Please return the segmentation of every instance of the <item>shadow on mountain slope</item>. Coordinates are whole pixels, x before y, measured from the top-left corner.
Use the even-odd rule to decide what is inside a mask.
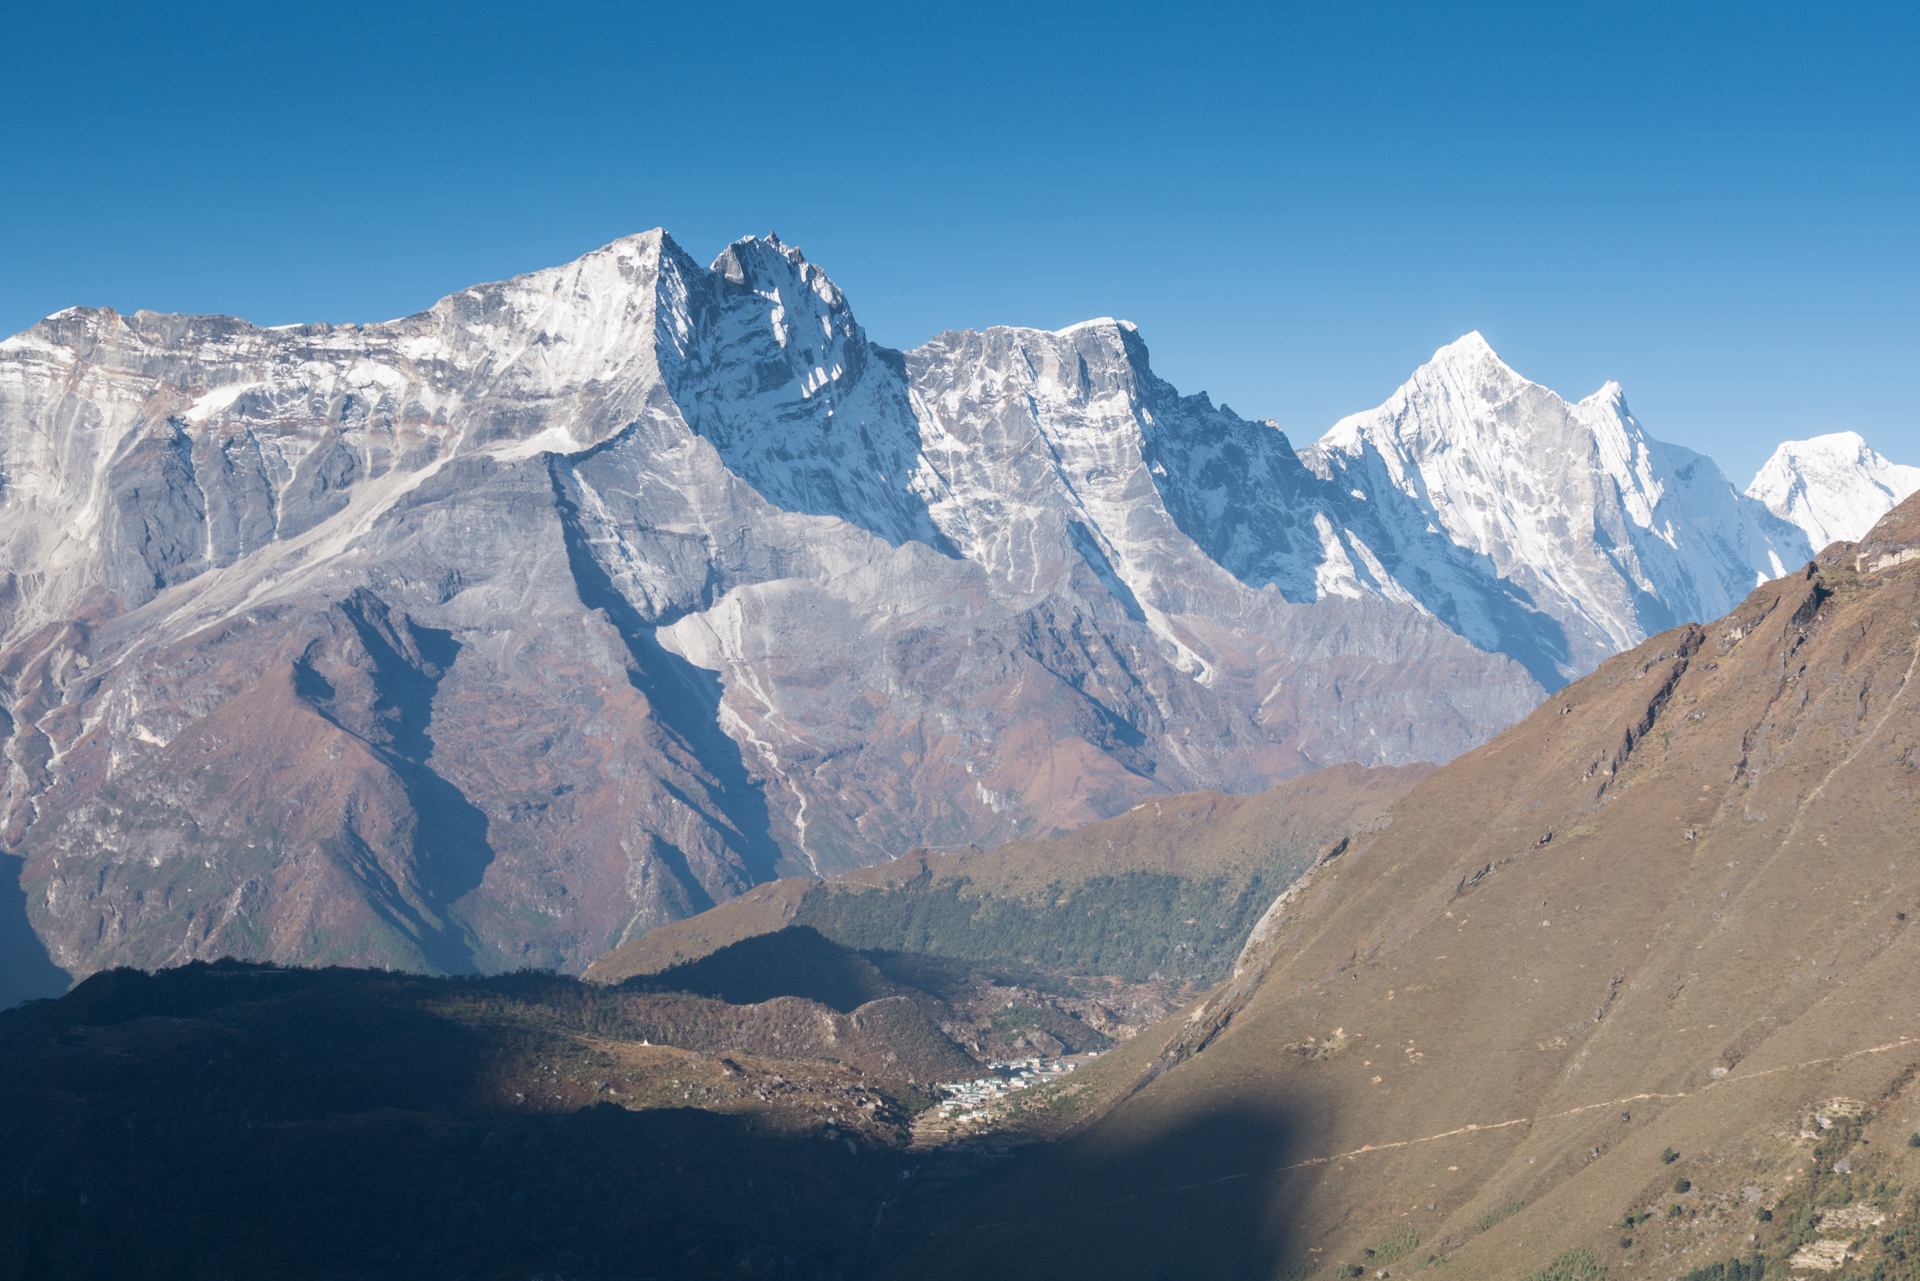
[[[1084,522],[1077,520],[1068,520],[1067,528],[1072,545],[1105,589],[1119,603],[1128,619],[1137,623],[1145,623],[1146,615],[1134,592],[1118,574],[1097,539]]]
[[[1356,505],[1323,481],[1327,501],[1338,512],[1346,508],[1338,535],[1345,551],[1357,568],[1368,560],[1354,544],[1358,540],[1422,606],[1477,647],[1502,652],[1519,663],[1550,693],[1564,686],[1576,671],[1605,657],[1606,649],[1574,655],[1566,626],[1539,606],[1527,588],[1500,570],[1492,556],[1440,537],[1403,545],[1405,531],[1431,529],[1427,501],[1386,484]],[[1385,464],[1373,450],[1373,461],[1384,470]]]
[[[452,905],[479,885],[495,855],[489,840],[489,819],[459,788],[430,765],[436,746],[430,734],[435,694],[462,647],[447,630],[423,627],[404,619],[405,637],[397,637],[384,608],[370,593],[360,593],[343,608],[375,661],[375,685],[383,706],[400,712],[393,733],[393,749],[406,765],[399,770],[420,821],[416,834],[416,877],[445,917]],[[449,919],[438,940],[445,956],[433,958],[451,973],[476,969],[473,941]],[[418,656],[415,662],[393,644],[398,638]]]
[[[628,980],[626,986],[641,990],[686,992],[738,1004],[753,1004],[784,996],[803,997],[847,1014],[869,1001],[907,993],[910,989],[888,979],[871,961],[804,926],[794,926],[780,931],[748,938],[703,957],[646,977]]]
[[[1386,484],[1363,497],[1337,480],[1323,480],[1303,462],[1278,427],[1244,420],[1210,404],[1203,394],[1182,399],[1163,383],[1144,442],[1151,476],[1175,525],[1221,567],[1250,588],[1272,587],[1293,603],[1311,603],[1329,594],[1319,581],[1336,555],[1348,562],[1344,570],[1377,595],[1388,595],[1375,570],[1379,566],[1446,626],[1482,650],[1502,652],[1520,664],[1549,692],[1563,686],[1579,665],[1597,662],[1605,652],[1573,654],[1566,626],[1538,606],[1529,590],[1501,572],[1491,556],[1457,544],[1433,527],[1427,499]],[[1146,369],[1146,350],[1137,333],[1124,335],[1131,356]],[[1375,450],[1368,460],[1377,475],[1386,469]],[[1317,529],[1312,513],[1326,513],[1331,522]],[[1206,431],[1195,432],[1194,421],[1207,423]]]
[[[996,1164],[977,1155],[909,1152],[856,1128],[867,1119],[822,1109],[810,1122],[768,1107],[733,1110],[681,1101],[681,1088],[647,1097],[641,1069],[579,1039],[584,1020],[633,999],[551,975],[442,980],[350,970],[282,970],[219,961],[150,975],[125,969],[97,974],[64,998],[0,1013],[0,1167],[12,1172],[0,1192],[0,1279],[53,1276],[500,1277],[868,1277],[922,1235],[953,1183]],[[877,1096],[875,1079],[831,1064],[703,1055],[633,1044],[622,1054],[654,1057],[674,1087],[733,1079],[785,1082],[855,1113],[845,1090]],[[592,1100],[611,1065],[622,1103]]]
[[[1013,841],[994,850],[910,851],[892,862],[821,880],[799,877],[759,887],[703,915],[658,928],[594,961],[586,977],[606,983],[660,971],[751,936],[803,924],[866,957],[893,979],[940,995],[983,971],[1029,988],[1055,990],[1042,975],[1109,976],[1131,982],[1210,982],[1226,975],[1255,922],[1279,893],[1333,845],[1385,821],[1388,807],[1434,769],[1423,764],[1370,769],[1351,764],[1315,769],[1250,798],[1209,792],[1165,797],[1065,835]]]
[[[884,1273],[891,1278],[976,1277],[986,1259],[996,1276],[1013,1279],[1084,1276],[1151,1281],[1204,1277],[1221,1281],[1271,1281],[1288,1251],[1288,1225],[1275,1222],[1271,1209],[1282,1169],[1293,1160],[1299,1126],[1283,1113],[1235,1105],[1196,1115],[1151,1132],[1119,1135],[1100,1130],[1038,1154],[994,1184],[977,1189],[972,1200]]]
[[[69,987],[70,975],[53,963],[44,944],[33,929],[27,913],[26,896],[19,883],[20,859],[0,854],[0,1010],[32,999],[58,996]]]
[[[718,674],[698,667],[661,646],[654,637],[659,620],[649,623],[620,591],[594,555],[576,503],[563,476],[563,461],[556,457],[549,462],[550,479],[577,594],[586,608],[603,610],[629,651],[628,680],[647,700],[659,722],[685,745],[689,756],[715,780],[701,805],[682,798],[697,812],[716,807],[728,822],[713,825],[740,860],[752,884],[776,878],[784,854],[772,834],[772,820],[762,787],[750,775],[738,744],[720,728],[718,714],[722,692]],[[694,912],[714,903],[708,889],[698,882],[683,856],[662,860],[681,883]]]
[[[378,858],[361,859],[356,873],[369,887],[368,902],[416,944],[427,962],[447,973],[469,973],[478,968],[472,934],[454,919],[453,905],[479,886],[494,857],[487,816],[431,764],[437,746],[431,734],[434,698],[462,648],[449,631],[421,626],[362,588],[335,606],[368,656],[363,670],[354,674],[367,682],[344,706],[334,685],[307,658],[294,665],[295,692],[327,720],[364,741],[400,781],[414,815],[412,876],[431,906],[424,911],[373,870]]]
[[[916,540],[955,560],[961,553],[939,529],[913,479],[923,452],[920,421],[913,411],[906,354],[870,343],[837,289],[819,268],[772,234],[735,240],[704,269],[668,237],[662,239],[661,276],[678,275],[682,298],[662,303],[692,321],[658,349],[664,388],[689,429],[711,445],[727,469],[780,509],[847,521],[895,547]]]

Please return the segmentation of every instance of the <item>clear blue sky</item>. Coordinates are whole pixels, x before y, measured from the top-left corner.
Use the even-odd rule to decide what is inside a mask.
[[[262,4],[11,5],[0,53],[0,331],[71,304],[239,314],[260,323],[388,319],[468,284],[560,262],[623,234],[661,224],[702,260],[736,236],[775,229],[833,274],[876,340],[908,348],[942,329],[1004,323],[1054,327],[1104,313],[1139,322],[1162,377],[1281,424],[1303,445],[1343,414],[1379,403],[1436,347],[1475,327],[1523,374],[1576,398],[1615,377],[1650,432],[1710,453],[1743,485],[1778,439],[1852,427],[1894,459],[1920,464],[1920,5],[1721,4],[927,5]]]

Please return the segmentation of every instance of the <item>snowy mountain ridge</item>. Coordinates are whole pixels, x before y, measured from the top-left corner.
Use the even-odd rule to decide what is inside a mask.
[[[1617,382],[1574,404],[1518,375],[1474,332],[1443,348],[1381,407],[1341,420],[1302,457],[1330,491],[1329,516],[1367,568],[1345,589],[1410,594],[1478,644],[1514,654],[1549,686],[1589,671],[1600,659],[1686,619],[1717,617],[1760,582],[1804,562],[1812,553],[1803,532],[1734,490],[1710,458],[1651,438],[1632,416]],[[1471,598],[1434,567],[1441,540],[1481,561],[1482,572],[1505,587],[1511,604],[1503,613],[1464,608]],[[1530,630],[1515,627],[1530,610],[1546,615]]]
[[[1778,517],[1802,529],[1815,549],[1837,540],[1858,541],[1882,515],[1920,488],[1920,467],[1893,464],[1871,449],[1858,433],[1848,431],[1781,443],[1745,492]]]
[[[233,319],[71,309],[0,345],[0,747],[5,757],[4,849],[20,857],[33,925],[70,972],[227,954],[452,970],[583,965],[626,938],[779,875],[832,873],[926,845],[994,844],[1119,813],[1148,796],[1207,788],[1247,793],[1324,762],[1444,759],[1478,744],[1539,699],[1540,687],[1505,656],[1478,651],[1431,617],[1383,599],[1296,602],[1239,581],[1187,536],[1155,484],[1156,449],[1219,439],[1248,425],[1154,378],[1138,333],[1120,323],[944,335],[911,354],[872,345],[830,279],[775,237],[740,240],[704,269],[660,231],[623,239],[565,265],[463,290],[392,323],[264,329]]]
[[[70,971],[229,954],[450,970],[583,965],[625,939],[780,875],[825,874],[900,855],[1071,828],[1172,791],[1250,792],[1323,763],[1445,760],[1486,740],[1572,676],[1677,617],[1711,617],[1755,579],[1805,559],[1805,534],[1730,488],[1709,460],[1646,437],[1613,386],[1574,405],[1512,373],[1475,334],[1442,350],[1394,398],[1297,454],[1284,432],[1166,384],[1128,321],[943,333],[909,353],[871,343],[833,280],[776,236],[738,240],[704,268],[657,230],[381,324],[264,329],[233,319],[71,308],[0,344],[0,736],[6,775],[0,844],[19,858],[36,929]],[[1843,471],[1806,477],[1808,493],[1850,483]]]

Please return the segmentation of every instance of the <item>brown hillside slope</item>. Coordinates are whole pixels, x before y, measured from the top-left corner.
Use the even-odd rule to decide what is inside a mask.
[[[975,847],[949,853],[913,852],[889,864],[848,872],[825,883],[836,892],[898,887],[926,872],[936,881],[969,878],[969,894],[1032,901],[1096,877],[1143,871],[1195,878],[1221,877],[1240,884],[1259,869],[1304,870],[1318,854],[1350,831],[1367,827],[1435,767],[1423,762],[1405,766],[1368,768],[1349,763],[1312,771],[1252,797],[1201,791],[1151,800],[1122,815],[1062,835],[1012,842],[988,851]],[[764,885],[698,915],[654,929],[597,960],[583,975],[591,981],[611,982],[660,971],[747,938],[791,925],[807,892],[821,882],[793,878]]]
[[[1611,660],[1498,738],[1431,775],[1393,808],[1392,826],[1319,869],[1256,930],[1236,979],[1219,987],[1133,1096],[946,1227],[896,1269],[897,1276],[1050,1275],[1261,1277],[1411,1273],[1441,1255],[1450,1276],[1520,1278],[1580,1249],[1556,1275],[1668,1277],[1757,1249],[1779,1260],[1796,1249],[1858,1250],[1857,1274],[1903,1250],[1920,1259],[1913,1218],[1920,1154],[1904,1141],[1920,1122],[1910,1090],[1920,1052],[1920,864],[1914,805],[1920,770],[1920,562],[1920,497],[1891,512],[1858,548],[1837,543],[1804,571],[1764,585],[1718,623],[1677,628]],[[1624,1212],[1656,1215],[1626,1229]]]
[[[696,915],[654,929],[598,958],[581,975],[592,982],[617,983],[634,976],[656,974],[675,965],[701,958],[746,939],[772,933],[788,926],[806,893],[819,882],[809,878],[788,878],[769,882]]]

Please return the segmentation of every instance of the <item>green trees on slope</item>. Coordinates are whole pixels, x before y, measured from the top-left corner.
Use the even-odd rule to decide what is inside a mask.
[[[1068,890],[1056,883],[1038,900],[982,894],[966,876],[935,880],[929,871],[898,887],[846,890],[820,886],[807,893],[793,920],[849,948],[939,955],[990,964],[1020,964],[1055,973],[1116,976],[1132,981],[1208,981],[1223,977],[1258,917],[1285,886],[1276,872],[1256,869],[1244,883],[1218,877],[1201,880],[1138,870],[1090,878]]]

